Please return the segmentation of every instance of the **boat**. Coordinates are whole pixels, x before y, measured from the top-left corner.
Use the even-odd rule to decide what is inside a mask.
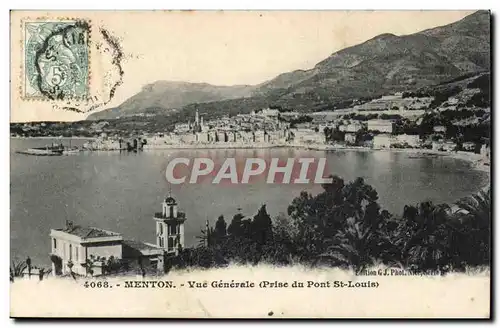
[[[31,148],[25,150],[17,151],[17,153],[29,155],[42,156],[53,156],[70,155],[79,153],[82,150],[77,147],[72,147],[70,138],[69,146],[65,146],[61,143],[56,145],[55,143],[50,146]]]
[[[62,153],[64,155],[70,155],[79,153],[80,151],[80,150],[76,148],[74,149],[64,149]]]
[[[431,153],[420,153],[422,154],[410,155],[409,154],[408,158],[413,159],[434,158],[436,158],[441,155],[437,154]]]
[[[60,156],[63,154],[64,148],[63,148],[59,146],[52,146],[50,147],[46,146],[48,147],[30,148],[25,150],[17,151],[17,153],[28,155],[43,156]]]

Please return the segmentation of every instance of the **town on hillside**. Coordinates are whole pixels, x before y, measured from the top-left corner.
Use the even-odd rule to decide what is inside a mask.
[[[155,125],[153,130],[145,122],[159,120],[163,117],[151,117],[140,114],[121,119],[67,123],[48,122],[16,123],[11,124],[11,136],[16,137],[42,136],[75,136],[92,138],[82,146],[80,150],[134,150],[181,148],[243,148],[300,147],[319,149],[361,148],[372,149],[419,149],[448,152],[458,151],[481,154],[485,163],[489,163],[490,129],[489,74],[479,74],[432,88],[427,88],[414,92],[400,92],[371,99],[354,99],[341,108],[318,112],[306,113],[275,106],[254,110],[247,114],[225,115],[205,119],[207,113],[196,109],[194,116],[187,116],[179,122],[172,124]],[[130,129],[130,122],[134,123],[134,129]],[[142,121],[144,128],[137,128]],[[58,135],[60,129],[66,132]]]

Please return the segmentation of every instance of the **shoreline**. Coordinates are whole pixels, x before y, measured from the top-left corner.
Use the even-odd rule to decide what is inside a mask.
[[[66,139],[85,140],[97,140],[97,138],[93,137],[70,137],[50,136],[45,136],[31,137],[11,136],[8,138],[13,139],[34,139],[45,140],[62,139]]]
[[[284,148],[290,148],[321,151],[345,151],[368,152],[390,152],[411,154],[415,154],[424,157],[431,155],[442,157],[446,157],[464,161],[468,163],[471,170],[482,172],[487,176],[488,183],[480,189],[483,190],[491,185],[491,166],[484,165],[482,155],[474,153],[461,151],[451,152],[438,151],[430,149],[405,148],[377,149],[362,147],[341,147],[332,145],[312,144],[279,144],[259,143],[253,144],[231,143],[225,144],[203,144],[153,145],[145,145],[142,151],[169,150],[187,150],[191,149],[195,150],[202,149],[261,149]],[[42,140],[59,139],[65,139],[86,140],[93,141],[97,140],[96,138],[76,137],[22,137],[12,136],[9,138],[18,139],[38,139]],[[101,150],[83,150],[86,151],[119,151],[119,149],[103,149]]]
[[[377,149],[362,147],[341,147],[329,145],[311,144],[259,144],[249,145],[227,144],[209,144],[201,146],[196,144],[192,145],[187,144],[185,145],[166,145],[162,147],[145,147],[142,151],[147,151],[177,149],[185,150],[190,149],[252,149],[291,148],[321,151],[346,151],[369,152],[388,152],[412,154],[420,155],[424,157],[431,155],[436,155],[440,157],[447,157],[468,162],[472,170],[479,171],[487,174],[489,180],[491,177],[491,167],[484,164],[482,156],[478,154],[464,151],[450,152],[439,151],[430,149],[404,148]]]

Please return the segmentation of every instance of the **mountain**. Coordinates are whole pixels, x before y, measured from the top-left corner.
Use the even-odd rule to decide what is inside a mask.
[[[104,110],[90,115],[87,119],[95,120],[104,119],[109,119],[126,116],[131,116],[143,113],[161,114],[168,113],[173,110],[179,109],[191,103],[201,103],[217,101],[227,99],[242,98],[250,96],[255,87],[243,85],[233,86],[216,86],[205,83],[171,82],[172,81],[158,81],[151,84],[144,86],[140,92],[128,99],[118,107]]]
[[[282,74],[275,78],[258,86],[254,94],[264,94],[276,104],[301,109],[321,107],[343,99],[367,97],[393,92],[415,89],[428,85],[436,84],[468,74],[490,70],[490,13],[486,11],[479,11],[454,23],[409,35],[399,36],[391,34],[382,34],[360,44],[340,50],[317,64],[311,70],[301,70]]]
[[[186,104],[186,109],[206,107],[211,110],[245,107],[245,111],[258,109],[253,106],[272,105],[300,111],[331,110],[341,107],[343,101],[353,99],[368,98],[399,91],[415,90],[425,86],[437,84],[468,74],[490,71],[490,11],[478,11],[454,23],[409,35],[399,36],[391,34],[382,34],[360,44],[337,51],[308,70],[298,70],[282,74],[273,79],[255,86],[217,87],[204,84],[157,82],[144,88],[141,92],[129,99],[118,108],[91,115],[91,119],[100,116],[134,113],[163,110],[180,107]]]

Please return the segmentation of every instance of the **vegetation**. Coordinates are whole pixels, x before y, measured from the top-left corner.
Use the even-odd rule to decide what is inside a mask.
[[[15,261],[13,260],[11,264],[10,271],[10,279],[11,283],[16,278],[21,277],[23,272],[27,267],[28,266],[26,262],[24,261]]]
[[[491,195],[489,190],[461,199],[451,206],[446,204],[435,204],[429,201],[405,206],[401,215],[394,215],[382,209],[378,202],[378,192],[361,178],[348,182],[337,176],[332,176],[332,182],[323,185],[323,191],[315,196],[304,191],[290,203],[287,214],[281,213],[273,219],[267,212],[266,205],[262,205],[253,217],[246,217],[240,213],[235,214],[229,224],[221,214],[212,227],[207,223],[207,229],[201,231],[199,246],[193,248],[179,249],[179,255],[168,259],[166,263],[167,271],[172,268],[208,268],[226,266],[232,263],[250,265],[265,263],[280,265],[302,264],[311,267],[321,265],[356,270],[362,270],[375,265],[395,266],[419,271],[438,270],[444,273],[452,271],[465,272],[490,265],[491,237]],[[118,259],[91,256],[82,264],[86,269],[86,276],[93,276],[95,267],[101,266],[104,275],[130,271],[131,267],[144,276],[154,273],[156,269],[145,263],[141,257],[137,258],[137,265]],[[10,273],[11,282],[31,265],[29,258],[25,261],[12,262]],[[40,271],[40,280],[51,271]],[[77,279],[72,272],[73,262],[67,264],[72,276]]]
[[[333,128],[329,127],[325,127],[323,133],[324,131],[326,141],[329,142],[337,141],[338,142],[343,142],[345,138],[345,132],[341,131],[340,131],[338,127]]]
[[[27,257],[26,261],[12,260],[10,270],[10,281],[13,282],[18,278],[22,277],[27,274],[27,275],[30,280],[33,275],[38,276],[38,278],[41,282],[45,276],[49,275],[52,271],[52,269],[47,270],[43,268],[32,265],[31,257]]]
[[[212,267],[223,266],[233,263],[254,265],[263,262],[284,265],[299,263],[310,266],[325,265],[360,270],[376,264],[394,265],[416,270],[464,271],[474,267],[490,265],[491,198],[490,191],[462,199],[453,206],[456,210],[445,204],[434,204],[428,201],[405,207],[402,215],[394,215],[380,208],[377,191],[360,178],[346,184],[343,179],[335,176],[332,183],[323,185],[323,192],[315,196],[303,191],[288,207],[288,215],[281,214],[272,220],[264,204],[253,218],[246,218],[240,213],[236,214],[228,226],[222,215],[218,218],[214,228],[210,227],[203,234],[202,241],[198,247],[181,251],[173,265],[177,267]]]
[[[302,115],[297,118],[292,118],[290,121],[290,126],[291,128],[295,128],[297,124],[305,123],[309,123],[313,121],[313,118],[310,116],[306,115]]]

